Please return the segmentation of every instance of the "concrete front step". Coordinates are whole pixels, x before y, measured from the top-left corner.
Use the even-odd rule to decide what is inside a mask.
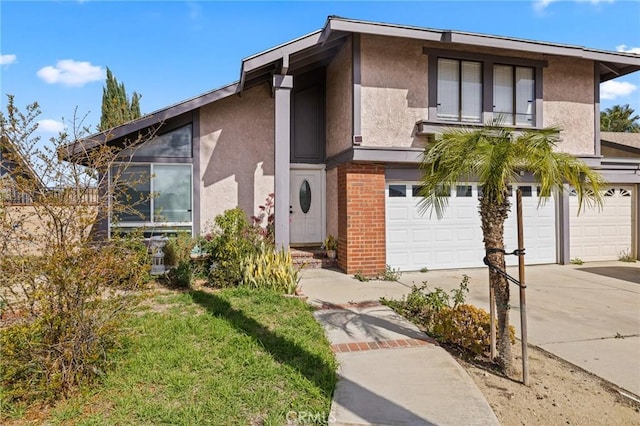
[[[294,248],[290,250],[294,265],[300,268],[304,267],[305,269],[332,268],[337,268],[337,260],[327,258],[325,250],[318,248],[310,248],[298,249]]]
[[[335,259],[321,258],[323,259],[313,258],[309,258],[299,257],[293,259],[293,265],[299,268],[312,269],[316,269],[320,268],[327,269],[337,268],[337,260]]]

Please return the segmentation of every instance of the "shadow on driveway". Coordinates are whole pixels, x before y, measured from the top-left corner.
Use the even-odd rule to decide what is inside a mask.
[[[626,281],[633,283],[640,284],[640,269],[632,267],[616,266],[608,266],[606,267],[594,267],[576,268],[576,270],[592,273],[604,276],[618,279]]]

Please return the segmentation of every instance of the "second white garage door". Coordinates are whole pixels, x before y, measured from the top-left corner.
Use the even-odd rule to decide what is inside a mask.
[[[617,260],[620,255],[630,251],[632,242],[632,187],[615,186],[604,191],[604,205],[602,209],[594,208],[585,208],[577,217],[578,207],[578,201],[574,190],[570,194],[570,209],[571,213],[570,226],[570,257],[588,261]]]
[[[387,263],[392,267],[404,271],[419,270],[423,268],[438,269],[482,267],[485,252],[478,209],[478,185],[460,185],[449,190],[450,198],[444,217],[439,220],[434,213],[432,218],[428,213],[422,213],[419,204],[421,198],[417,196],[418,184],[414,182],[388,182],[386,190],[386,223]],[[523,190],[523,213],[525,229],[526,264],[556,263],[555,205],[552,199],[538,209],[537,187],[529,185],[519,185]],[[505,243],[507,252],[517,248],[517,241],[515,211],[515,199],[513,199],[512,213],[505,225]],[[517,257],[508,255],[509,264],[517,264]]]

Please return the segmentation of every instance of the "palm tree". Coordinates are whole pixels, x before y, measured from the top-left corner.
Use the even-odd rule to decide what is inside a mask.
[[[600,115],[600,126],[602,131],[619,132],[630,132],[635,133],[640,132],[640,123],[637,122],[640,120],[640,115],[633,115],[635,111],[627,104],[623,106],[618,105],[605,109]]]
[[[588,167],[585,163],[569,154],[553,151],[560,139],[558,127],[518,132],[500,125],[497,120],[478,129],[455,129],[445,132],[436,143],[425,149],[421,163],[422,176],[420,194],[423,198],[421,204],[422,210],[435,211],[440,218],[449,199],[443,195],[442,187],[450,187],[459,183],[477,181],[482,187],[482,193],[479,197],[479,209],[485,249],[504,249],[504,223],[510,211],[510,204],[508,196],[508,186],[519,179],[520,171],[526,170],[532,173],[538,183],[542,202],[555,191],[562,191],[565,182],[575,188],[581,209],[584,203],[602,205],[602,197],[599,190],[603,182],[599,174]],[[498,322],[497,339],[498,353],[497,362],[507,373],[512,371],[512,358],[509,334],[509,288],[507,279],[490,269],[489,277],[490,285],[495,294]],[[504,252],[492,251],[487,254],[489,261],[504,270],[505,266]]]

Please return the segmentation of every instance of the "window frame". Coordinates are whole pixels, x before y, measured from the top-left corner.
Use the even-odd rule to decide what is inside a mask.
[[[108,178],[109,192],[113,195],[111,190],[112,182],[112,168],[122,165],[126,166],[149,166],[149,182],[149,220],[113,222],[112,202],[109,198],[108,223],[110,237],[114,230],[119,230],[128,231],[136,229],[156,229],[161,233],[167,232],[171,233],[175,230],[183,230],[190,227],[190,232],[193,233],[194,213],[194,178],[193,174],[194,170],[193,164],[180,162],[115,162],[108,171]],[[189,209],[191,220],[183,222],[175,221],[155,221],[155,206],[153,195],[155,191],[154,185],[155,166],[176,166],[183,167],[189,171],[190,183],[190,204]]]
[[[491,122],[494,116],[493,107],[493,95],[494,65],[507,65],[515,67],[524,67],[533,68],[534,78],[534,120],[530,126],[524,125],[517,125],[505,123],[505,126],[524,129],[543,128],[543,68],[548,67],[548,61],[544,60],[512,57],[450,50],[436,49],[424,47],[422,52],[428,56],[428,114],[423,123],[450,126],[462,125],[467,126],[483,126],[486,122]],[[482,119],[480,123],[464,121],[454,121],[438,119],[437,109],[438,97],[438,62],[439,58],[452,60],[482,62]]]
[[[453,120],[444,118],[438,116],[438,120],[445,122],[458,123],[482,123],[483,115],[482,107],[484,94],[483,91],[483,65],[481,61],[440,57],[436,59],[438,63],[437,87],[440,88],[440,61],[448,61],[457,63],[457,112],[457,119]],[[470,64],[479,65],[480,89],[479,97],[480,107],[480,115],[477,119],[469,120],[465,120],[465,106],[465,64]],[[438,101],[436,102],[437,112],[443,102]],[[436,96],[440,95],[440,90],[437,90]],[[438,111],[436,115],[441,115]]]

